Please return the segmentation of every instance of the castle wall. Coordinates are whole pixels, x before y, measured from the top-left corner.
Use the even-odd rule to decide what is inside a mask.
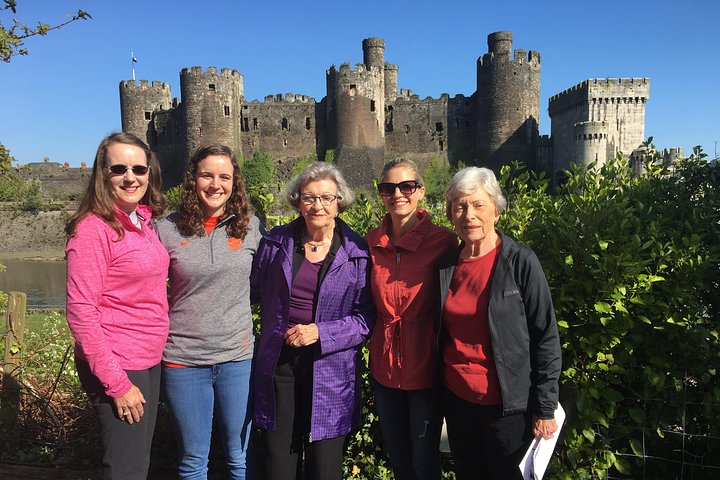
[[[316,103],[314,99],[303,95],[286,94],[266,96],[264,102],[255,101],[242,105],[240,117],[242,151],[244,156],[249,157],[255,152],[260,151],[269,153],[277,160],[304,156],[317,151],[316,138],[317,134],[316,117]]]
[[[448,144],[447,133],[448,96],[444,95],[439,99],[428,98],[421,100],[416,96],[409,98],[400,97],[388,107],[387,117],[393,120],[386,124],[385,143],[386,157],[394,157],[406,154],[415,154],[426,153],[430,155],[447,155]]]
[[[474,98],[459,94],[448,100],[447,113],[447,152],[448,158],[452,165],[456,165],[461,162],[467,165],[472,164],[475,157],[475,146],[474,142],[475,134],[475,124],[473,116],[473,106],[475,102]]]
[[[481,165],[496,169],[515,160],[522,161],[533,168],[535,161],[535,150],[539,127],[540,57],[537,52],[517,49],[512,56],[512,34],[508,32],[496,32],[488,36],[488,53],[479,58],[477,64],[477,90],[476,94],[477,122],[477,160]]]
[[[589,85],[589,104],[590,116],[589,121],[605,121],[609,127],[608,148],[608,157],[613,156],[618,152],[628,155],[642,144],[645,139],[644,135],[645,115],[645,105],[649,96],[649,78],[626,78],[624,79],[595,79]]]

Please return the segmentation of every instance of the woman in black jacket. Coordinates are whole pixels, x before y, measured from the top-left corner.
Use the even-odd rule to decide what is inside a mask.
[[[552,438],[557,429],[554,413],[558,402],[558,381],[561,369],[561,351],[552,301],[542,267],[532,250],[497,231],[494,226],[507,205],[493,172],[487,168],[469,167],[457,172],[445,193],[447,213],[462,241],[458,249],[441,264],[440,278],[443,330],[443,406],[458,480],[485,478],[505,479],[523,478],[518,466],[534,435]]]

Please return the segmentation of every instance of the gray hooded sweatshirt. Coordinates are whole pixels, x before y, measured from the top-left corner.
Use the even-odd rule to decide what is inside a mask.
[[[250,301],[250,276],[253,258],[262,237],[258,217],[252,216],[246,236],[243,240],[227,237],[226,226],[232,217],[226,219],[218,224],[209,235],[188,237],[181,235],[176,226],[179,217],[176,212],[157,222],[157,234],[170,256],[169,276],[170,280],[170,330],[163,356],[164,361],[187,366],[207,366],[232,361],[239,361],[252,358],[254,339]]]

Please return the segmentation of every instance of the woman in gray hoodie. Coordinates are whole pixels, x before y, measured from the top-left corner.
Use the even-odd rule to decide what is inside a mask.
[[[230,479],[252,478],[247,468],[250,458],[247,452],[252,414],[247,411],[254,340],[250,302],[249,278],[254,255],[261,237],[259,221],[254,215],[247,195],[243,178],[232,150],[223,145],[210,145],[198,148],[189,161],[182,189],[182,200],[177,212],[157,223],[158,235],[170,254],[170,332],[163,358],[163,388],[170,411],[175,422],[179,447],[179,478],[184,479],[206,478],[213,417],[218,418]]]

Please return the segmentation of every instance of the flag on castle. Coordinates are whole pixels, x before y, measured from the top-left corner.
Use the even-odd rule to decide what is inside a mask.
[[[134,68],[136,63],[138,62],[137,57],[135,57],[133,52],[131,52],[131,62],[132,76],[132,80],[135,81],[135,72]]]

